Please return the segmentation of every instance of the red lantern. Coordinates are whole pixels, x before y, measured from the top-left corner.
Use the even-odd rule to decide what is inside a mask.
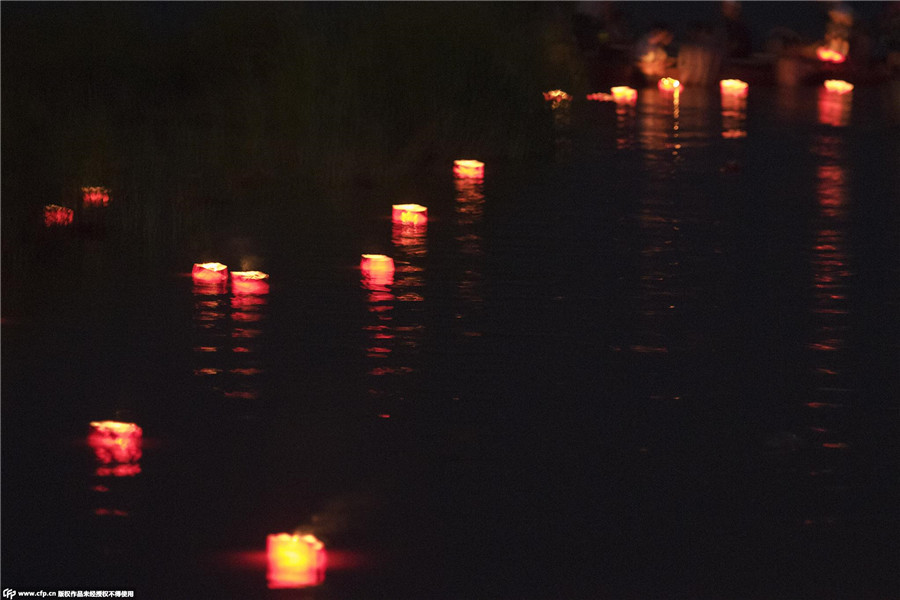
[[[216,284],[225,283],[228,278],[228,270],[226,265],[216,262],[210,262],[208,263],[200,263],[194,264],[192,271],[192,276],[195,283],[208,284]]]
[[[468,178],[481,179],[484,175],[484,163],[476,160],[464,159],[454,161],[454,173],[457,178]]]
[[[323,543],[309,533],[305,535],[281,533],[267,535],[268,585],[269,589],[299,588],[319,585],[324,582],[326,565],[326,554]]]
[[[384,255],[376,254],[363,254],[361,261],[360,268],[365,280],[363,285],[369,289],[388,286],[393,283],[394,267],[394,263],[393,259]]]
[[[88,444],[94,451],[96,459],[105,466],[97,468],[96,474],[102,476],[110,475],[117,476],[130,476],[141,472],[138,463],[142,455],[142,429],[134,423],[128,423],[113,421],[90,422],[92,430],[87,439]]]
[[[832,93],[841,94],[845,94],[850,92],[854,89],[854,85],[842,80],[825,80],[824,85],[825,89]]]
[[[678,91],[681,86],[680,81],[669,77],[663,77],[658,82],[658,89],[663,92],[671,92]]]
[[[720,81],[720,88],[722,96],[729,96],[741,98],[746,98],[748,91],[748,84],[743,81],[735,79],[724,79]]]
[[[417,204],[398,204],[392,206],[392,220],[394,224],[398,224],[406,226],[424,226],[427,222],[427,208]]]
[[[74,212],[72,209],[56,205],[49,205],[44,207],[44,223],[46,227],[59,226],[66,226],[71,224],[73,220]]]
[[[109,196],[108,189],[101,187],[82,187],[83,201],[85,206],[106,206],[109,202]]]
[[[232,291],[236,294],[265,294],[269,292],[268,274],[258,271],[239,271],[231,273]]]
[[[627,86],[617,86],[611,88],[612,98],[618,104],[634,104],[637,99],[637,90]]]
[[[821,46],[816,49],[817,56],[820,61],[833,63],[834,64],[838,64],[842,63],[846,60],[846,56],[840,52],[824,46]]]

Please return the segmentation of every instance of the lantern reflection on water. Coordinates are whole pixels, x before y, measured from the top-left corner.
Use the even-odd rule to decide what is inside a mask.
[[[845,94],[850,92],[854,89],[854,85],[842,80],[825,80],[824,85],[825,89],[831,92],[839,94]]]
[[[73,210],[69,208],[57,205],[49,205],[44,207],[44,223],[46,227],[57,226],[66,226],[72,223],[74,214]]]
[[[231,273],[232,291],[236,294],[265,294],[269,292],[268,274],[258,271],[237,271]]]
[[[392,220],[394,224],[408,225],[413,226],[424,226],[427,222],[427,208],[417,204],[398,204],[392,206]]]
[[[103,187],[82,187],[83,200],[84,206],[106,206],[109,202],[109,196],[108,189]]]
[[[228,270],[226,265],[216,262],[209,262],[207,263],[200,263],[194,264],[192,271],[192,276],[195,282],[200,283],[223,283],[227,281],[228,277]]]
[[[658,90],[665,92],[672,92],[678,90],[681,86],[680,81],[669,77],[663,77],[658,82]]]
[[[311,534],[302,535],[282,533],[267,535],[268,585],[269,589],[298,588],[319,585],[324,582],[326,565],[326,554],[323,543]]]
[[[817,106],[818,108],[818,119],[821,124],[837,127],[843,127],[848,125],[850,120],[852,94],[846,93],[834,93],[823,88],[820,88]]]
[[[454,175],[459,178],[482,178],[484,175],[484,163],[476,160],[466,159],[454,160]]]
[[[97,468],[96,474],[102,476],[110,475],[117,476],[129,476],[141,472],[138,463],[142,455],[142,429],[134,423],[128,423],[113,421],[90,422],[92,430],[87,439],[88,445],[93,449],[96,459],[105,466]]]

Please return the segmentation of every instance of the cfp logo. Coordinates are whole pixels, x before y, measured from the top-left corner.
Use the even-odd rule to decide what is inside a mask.
[[[16,590],[10,589],[8,588],[3,590],[3,597],[6,598],[10,598],[10,599],[16,596],[17,594]]]

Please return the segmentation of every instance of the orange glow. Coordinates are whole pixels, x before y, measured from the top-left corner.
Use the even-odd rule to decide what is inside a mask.
[[[236,294],[265,294],[269,292],[268,274],[258,271],[238,271],[231,273],[232,291]]]
[[[49,205],[44,207],[44,223],[46,227],[57,226],[66,226],[71,224],[73,220],[74,212],[72,209],[56,205]]]
[[[838,64],[843,63],[846,59],[845,55],[837,51],[824,46],[819,46],[816,51],[817,55],[820,61]]]
[[[637,100],[637,90],[627,86],[617,86],[611,88],[611,91],[613,99],[617,104],[634,104]]]
[[[720,90],[723,95],[731,95],[743,98],[747,96],[748,90],[748,84],[743,81],[735,79],[725,79],[720,81]]]
[[[599,92],[598,93],[588,94],[586,97],[587,100],[592,101],[609,101],[613,100],[613,95],[605,93]]]
[[[195,282],[200,283],[223,283],[227,281],[228,277],[228,270],[226,265],[216,262],[211,262],[207,263],[195,263],[192,270],[192,276]]]
[[[106,206],[109,202],[109,196],[108,189],[101,187],[82,187],[83,201],[85,206]]]
[[[664,77],[659,80],[658,85],[658,90],[665,92],[670,92],[678,90],[681,86],[680,81],[669,77]]]
[[[557,89],[542,93],[545,100],[551,102],[553,109],[559,106],[563,103],[571,100],[571,96],[562,90]]]
[[[466,159],[454,160],[454,173],[457,178],[474,178],[479,179],[484,177],[484,163],[476,160]]]
[[[854,89],[854,85],[842,80],[825,80],[824,85],[825,89],[831,92],[839,94],[845,94],[850,92]]]
[[[320,585],[324,582],[326,565],[326,554],[323,543],[310,534],[304,535],[282,533],[267,535],[268,579],[269,589],[298,588]]]
[[[427,222],[427,208],[417,204],[398,204],[392,206],[392,220],[394,224],[413,226],[424,226]]]
[[[360,266],[361,271],[365,279],[366,286],[369,290],[373,287],[384,287],[393,284],[394,268],[394,263],[393,259],[384,255],[376,254],[363,254]]]
[[[90,422],[92,430],[87,439],[88,445],[93,449],[96,459],[104,465],[115,465],[97,468],[96,474],[100,476],[129,476],[141,472],[138,463],[142,455],[142,429],[134,423],[127,423],[112,421]]]

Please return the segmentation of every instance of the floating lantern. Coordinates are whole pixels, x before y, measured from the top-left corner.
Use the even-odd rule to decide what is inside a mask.
[[[226,265],[216,262],[211,262],[207,263],[200,263],[194,264],[192,271],[192,277],[196,283],[214,284],[227,282],[228,277],[228,270]]]
[[[360,268],[366,280],[366,287],[375,286],[387,286],[393,284],[394,267],[394,263],[393,259],[384,255],[376,254],[363,254],[362,256]]]
[[[609,101],[613,100],[613,96],[610,94],[603,93],[597,92],[599,93],[588,94],[586,97],[587,100],[592,101]]]
[[[107,188],[99,187],[82,187],[83,201],[85,206],[106,206],[109,202],[109,192]]]
[[[238,271],[231,273],[232,291],[237,294],[263,294],[268,293],[269,288],[268,279],[268,274],[258,271]]]
[[[95,456],[99,462],[106,466],[97,468],[96,475],[131,476],[140,472],[140,468],[137,463],[142,455],[142,429],[134,423],[128,423],[113,421],[90,422],[92,430],[87,439],[88,444],[94,451]]]
[[[44,207],[44,223],[46,227],[59,226],[66,226],[71,224],[73,220],[74,212],[72,209],[56,205],[49,205]]]
[[[725,95],[736,96],[742,98],[746,97],[748,92],[748,84],[743,81],[735,79],[724,79],[720,81],[720,89],[722,94]]]
[[[323,543],[311,534],[302,535],[282,533],[267,535],[268,585],[269,589],[299,588],[319,585],[324,582],[326,565],[326,554]]]
[[[846,59],[846,55],[840,52],[824,46],[817,47],[817,56],[820,61],[838,64],[843,63]]]
[[[636,102],[637,98],[637,90],[627,86],[617,86],[611,88],[612,97],[615,102],[619,104],[632,104]]]
[[[552,107],[555,108],[559,106],[563,103],[571,100],[571,96],[562,90],[557,89],[542,93],[545,100],[551,102]]]
[[[663,77],[658,82],[658,89],[663,92],[672,92],[680,89],[681,85],[679,80],[668,77]]]
[[[831,92],[839,94],[845,94],[850,92],[854,89],[854,85],[842,80],[825,80],[824,85],[825,89]]]
[[[427,208],[417,204],[398,204],[392,206],[392,220],[394,224],[414,226],[424,226],[427,222]]]
[[[462,160],[454,160],[454,173],[457,178],[482,178],[484,174],[484,163],[476,160],[464,159]]]

